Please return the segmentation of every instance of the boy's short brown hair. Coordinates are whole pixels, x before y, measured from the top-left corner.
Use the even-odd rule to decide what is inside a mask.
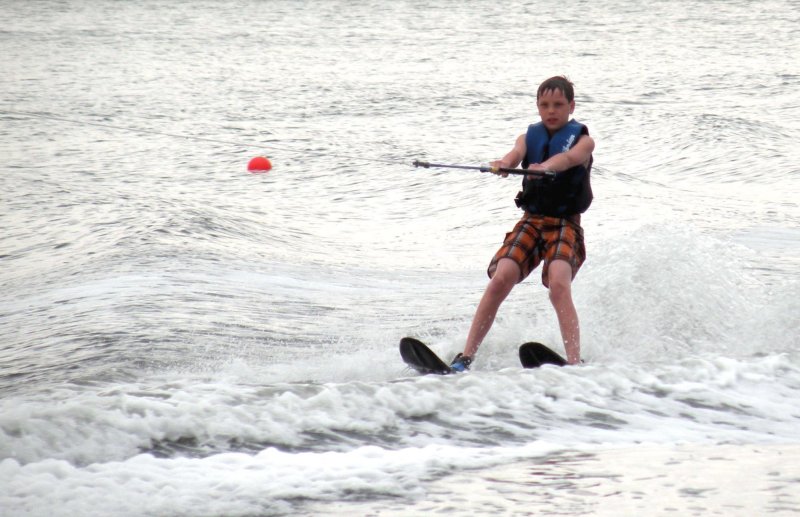
[[[537,101],[543,93],[549,90],[557,90],[562,92],[566,98],[568,102],[572,102],[574,99],[574,85],[566,76],[554,76],[544,81],[539,87],[537,91]]]

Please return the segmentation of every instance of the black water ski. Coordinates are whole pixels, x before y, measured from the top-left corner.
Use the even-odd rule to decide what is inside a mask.
[[[422,374],[432,374],[445,375],[453,372],[449,365],[440,358],[422,342],[412,337],[403,337],[400,342],[399,348],[402,359],[408,366]],[[540,343],[529,342],[520,346],[519,351],[520,360],[524,368],[537,368],[546,364],[551,364],[564,367],[568,362],[557,353]]]
[[[529,342],[520,346],[519,351],[520,360],[524,368],[536,368],[546,364],[553,364],[559,366],[565,366],[568,362],[558,354],[541,343]]]
[[[453,373],[450,367],[423,343],[415,338],[405,337],[401,339],[399,347],[401,356],[404,362],[410,367],[423,374],[436,374],[443,375]]]

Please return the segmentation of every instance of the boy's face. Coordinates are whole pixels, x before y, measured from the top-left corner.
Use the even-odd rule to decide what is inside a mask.
[[[574,110],[574,100],[569,103],[562,91],[555,89],[551,89],[543,91],[537,102],[538,111],[542,121],[549,132],[555,132],[567,124],[570,116]]]

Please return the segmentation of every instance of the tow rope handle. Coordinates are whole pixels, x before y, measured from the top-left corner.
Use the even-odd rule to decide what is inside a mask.
[[[523,169],[499,167],[493,167],[488,165],[472,166],[449,164],[440,164],[414,160],[413,165],[417,168],[445,168],[469,170],[477,170],[481,172],[504,173],[518,175],[532,175],[546,177],[555,177],[556,171],[534,171]]]

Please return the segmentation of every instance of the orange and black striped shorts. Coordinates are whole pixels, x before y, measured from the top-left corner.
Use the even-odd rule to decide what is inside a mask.
[[[555,260],[565,260],[571,265],[573,279],[586,258],[583,231],[580,222],[580,215],[563,218],[534,215],[526,212],[512,231],[506,234],[503,245],[494,256],[487,271],[490,278],[494,275],[499,259],[510,258],[517,263],[521,270],[519,282],[522,282],[543,260],[542,283],[547,287],[547,277],[549,264]]]

